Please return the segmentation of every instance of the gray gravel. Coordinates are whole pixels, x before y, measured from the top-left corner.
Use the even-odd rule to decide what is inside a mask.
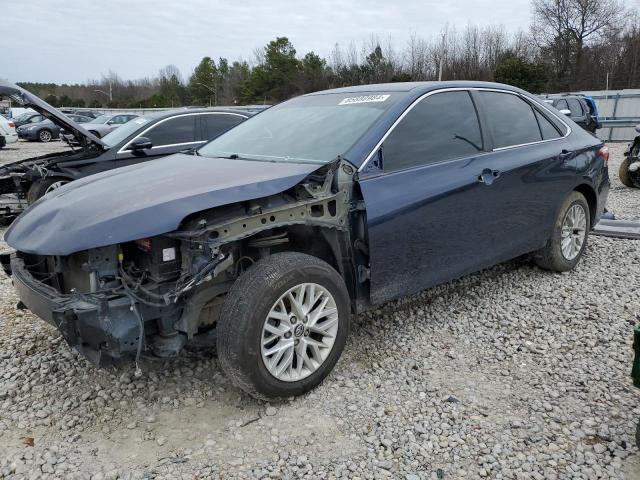
[[[144,362],[142,379],[131,380],[131,370],[97,370],[68,349],[56,331],[31,314],[15,310],[16,299],[9,280],[2,277],[0,287],[0,478],[329,478],[472,479],[640,478],[640,457],[632,439],[640,415],[640,393],[630,382],[632,327],[639,318],[640,242],[590,237],[588,252],[575,271],[564,274],[545,273],[524,260],[512,261],[381,308],[358,318],[341,361],[325,383],[305,397],[271,405],[255,401],[230,385],[211,353],[191,352],[172,362]],[[621,218],[640,218],[640,191],[622,188],[616,176],[623,146],[612,144],[610,209]]]

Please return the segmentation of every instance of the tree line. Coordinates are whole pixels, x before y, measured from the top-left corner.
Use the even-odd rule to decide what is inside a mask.
[[[384,39],[374,35],[358,47],[355,43],[345,46],[336,44],[325,58],[311,52],[300,55],[287,37],[279,37],[254,51],[251,61],[204,57],[186,79],[177,67],[169,64],[155,76],[136,80],[124,80],[111,71],[100,79],[89,81],[85,84],[65,85],[23,82],[19,84],[55,106],[106,107],[174,107],[186,105],[203,105],[271,104],[304,93],[335,87],[385,82],[470,79],[508,83],[536,93],[587,90],[640,88],[640,15],[618,0],[532,0],[532,22],[529,30],[510,33],[501,26],[467,26],[460,30],[448,26],[438,35],[428,38],[413,34],[402,48],[395,47],[390,38]]]

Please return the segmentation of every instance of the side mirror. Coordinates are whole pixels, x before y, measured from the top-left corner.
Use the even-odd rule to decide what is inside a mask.
[[[567,109],[564,109],[560,110],[560,112],[561,113],[566,116],[571,116],[571,111]]]
[[[135,151],[139,151],[149,149],[153,147],[151,140],[146,137],[137,137],[128,145],[127,150]]]

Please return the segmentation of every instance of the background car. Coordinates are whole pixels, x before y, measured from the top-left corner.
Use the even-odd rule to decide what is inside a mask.
[[[583,95],[573,94],[562,94],[560,95],[546,95],[542,97],[545,102],[550,104],[558,110],[564,113],[582,128],[593,134],[601,127],[595,102],[591,97],[587,97]]]
[[[99,117],[103,113],[90,110],[73,108],[66,108],[64,109],[60,109],[61,112],[67,115],[72,114],[79,115],[87,117],[89,117],[92,119]]]
[[[49,142],[51,140],[59,138],[61,128],[48,119],[41,121],[42,122],[25,124],[17,128],[17,132],[18,138],[31,141]],[[89,123],[92,118],[72,114],[66,116],[77,123]]]
[[[0,115],[0,149],[7,145],[16,142],[18,139],[14,123],[3,116]]]
[[[13,122],[16,128],[26,124],[33,124],[41,122],[45,120],[45,117],[41,114],[37,112],[25,112],[12,119]]]
[[[104,136],[133,119],[138,117],[138,114],[126,113],[120,113],[116,114],[103,114],[94,119],[85,126],[88,131],[97,137],[100,138]]]

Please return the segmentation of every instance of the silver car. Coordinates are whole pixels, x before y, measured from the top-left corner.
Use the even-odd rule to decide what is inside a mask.
[[[138,115],[130,113],[120,113],[116,114],[107,114],[101,115],[93,120],[83,125],[85,129],[99,138],[100,138],[133,119],[138,117]]]

